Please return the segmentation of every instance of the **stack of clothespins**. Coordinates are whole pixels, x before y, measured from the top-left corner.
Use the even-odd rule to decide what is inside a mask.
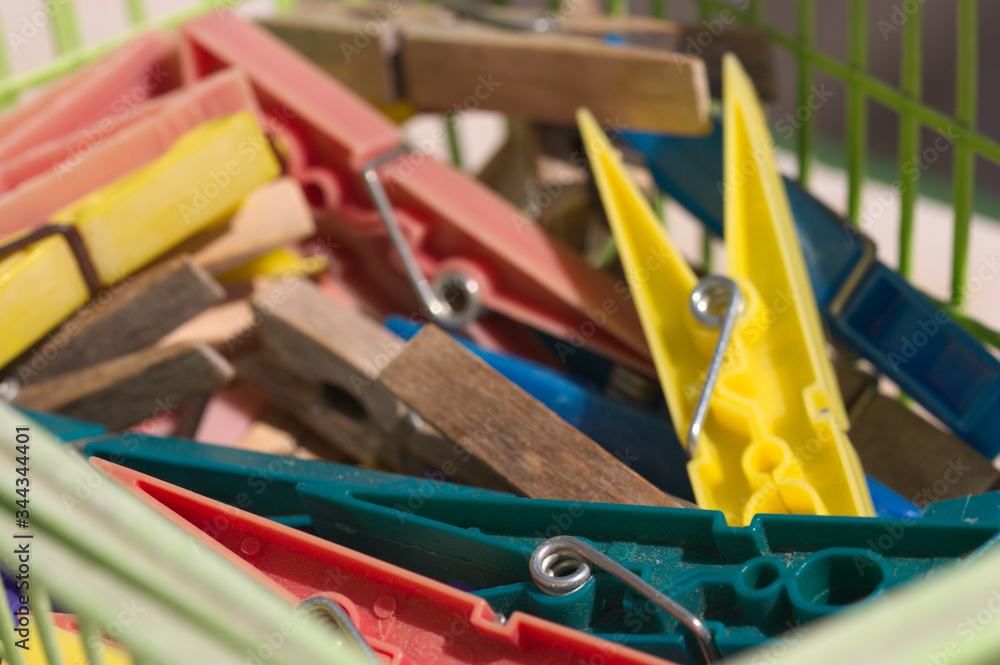
[[[907,662],[961,641],[966,662],[996,646],[993,616],[955,637],[956,619],[988,602],[999,576],[1000,474],[990,460],[1000,452],[1000,363],[901,277],[875,259],[872,242],[778,173],[761,103],[777,94],[765,36],[730,26],[694,54],[696,30],[664,21],[537,13],[475,5],[413,6],[391,2],[364,6],[311,3],[255,23],[224,9],[135,39],[0,115],[0,395],[0,506],[14,534],[0,561],[11,609],[0,622],[4,662],[207,662],[576,663],[840,662],[849,649],[862,662]],[[508,141],[476,179],[406,144],[390,117],[473,108],[514,116]],[[699,278],[672,242],[646,196],[654,181],[726,241],[726,269]],[[878,372],[888,376],[944,424],[946,432],[879,391]],[[620,261],[601,271],[585,256],[598,238],[614,237]],[[919,327],[928,339],[922,355],[899,359],[894,340]]]

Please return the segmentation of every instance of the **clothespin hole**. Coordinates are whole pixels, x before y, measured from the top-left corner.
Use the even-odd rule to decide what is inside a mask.
[[[365,408],[358,399],[346,390],[331,383],[322,383],[322,390],[324,399],[328,405],[349,418],[353,420],[364,420],[369,418],[368,414]]]

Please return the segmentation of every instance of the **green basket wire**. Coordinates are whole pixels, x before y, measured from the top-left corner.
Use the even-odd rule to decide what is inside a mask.
[[[867,46],[870,10],[867,0],[851,0],[849,15],[848,58],[845,63],[815,47],[815,0],[797,0],[797,30],[791,35],[769,23],[764,17],[762,0],[748,0],[742,11],[721,0],[694,0],[708,16],[729,9],[739,24],[763,31],[774,46],[787,50],[795,60],[797,71],[797,96],[799,104],[806,104],[818,69],[843,83],[847,92],[846,139],[848,188],[847,217],[856,224],[860,213],[862,188],[866,175],[868,100],[884,106],[899,117],[899,140],[897,162],[901,202],[899,264],[901,273],[908,277],[912,274],[914,214],[918,190],[917,171],[905,166],[920,158],[920,130],[925,127],[955,139],[952,202],[954,213],[954,242],[951,277],[951,307],[961,307],[966,289],[970,231],[975,191],[975,159],[978,155],[992,162],[1000,162],[1000,144],[976,129],[978,34],[978,0],[956,0],[958,22],[955,108],[950,116],[921,102],[923,3],[905,3],[907,17],[902,26],[901,85],[897,88],[874,77],[868,72]],[[796,138],[801,182],[808,186],[810,168],[815,158],[815,138],[814,117],[803,121]]]
[[[788,51],[796,61],[796,100],[806,105],[818,70],[840,81],[847,92],[846,125],[846,171],[849,185],[846,205],[847,217],[857,224],[861,208],[861,195],[866,176],[868,101],[874,101],[896,114],[900,120],[897,162],[901,209],[899,228],[899,271],[907,277],[912,276],[914,217],[919,187],[917,170],[905,166],[920,158],[920,134],[924,126],[955,141],[952,183],[952,204],[954,212],[954,234],[949,311],[957,316],[966,292],[970,232],[975,192],[975,160],[977,156],[1000,164],[1000,144],[976,129],[978,0],[957,0],[958,27],[955,107],[950,115],[921,102],[923,3],[905,3],[906,19],[902,26],[901,86],[895,87],[872,76],[868,71],[867,43],[871,14],[867,0],[849,0],[848,58],[845,62],[819,50],[815,44],[816,0],[796,0],[796,30],[790,34],[765,19],[764,0],[686,0],[696,6],[703,20],[709,20],[726,10],[741,25],[763,31],[775,47]],[[49,4],[54,8],[48,21],[57,56],[51,63],[28,73],[13,75],[6,40],[0,42],[0,109],[13,104],[24,91],[50,81],[109,52],[142,31],[152,27],[167,28],[210,10],[242,4],[243,0],[199,0],[173,15],[151,21],[145,0],[123,0],[130,27],[113,38],[89,47],[82,44],[77,10],[72,0]],[[815,118],[810,115],[799,125],[795,137],[801,183],[807,187],[816,153]],[[460,167],[462,151],[452,117],[445,118],[451,160]],[[669,17],[671,0],[650,0],[650,14],[664,18]],[[615,16],[629,13],[629,0],[606,0],[606,11]],[[981,325],[974,331],[978,337],[996,345],[1000,336]],[[293,7],[296,0],[274,0],[274,5],[283,11]],[[559,0],[545,0],[551,9]]]

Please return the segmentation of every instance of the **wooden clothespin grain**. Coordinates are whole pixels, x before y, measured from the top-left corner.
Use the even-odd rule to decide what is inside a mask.
[[[379,382],[457,445],[461,455],[454,463],[473,458],[492,469],[520,493],[531,498],[538,498],[681,507],[680,503],[653,486],[613,456],[473,355],[436,326],[427,325],[407,344],[399,355],[379,376]]]
[[[191,397],[207,393],[229,382],[234,377],[234,370],[219,354],[203,343],[191,342],[162,347],[152,347],[31,385],[19,391],[12,401],[17,406],[44,411],[53,411],[69,416],[102,424],[113,430],[121,429],[175,409]]]

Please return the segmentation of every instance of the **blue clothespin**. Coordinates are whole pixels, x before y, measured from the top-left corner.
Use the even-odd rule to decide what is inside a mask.
[[[969,444],[991,459],[1000,451],[1000,364],[981,344],[897,273],[877,260],[872,241],[786,177],[785,184],[816,300],[835,339],[855,353],[867,359]],[[723,234],[723,160],[721,127],[717,124],[714,133],[705,137],[685,138],[624,131],[623,138],[646,157],[657,185],[692,212],[713,234]]]

